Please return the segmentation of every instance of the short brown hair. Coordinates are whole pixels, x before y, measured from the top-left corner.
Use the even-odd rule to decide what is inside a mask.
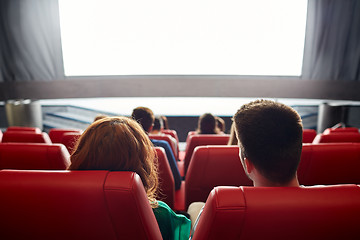
[[[153,125],[155,118],[153,113],[152,110],[146,107],[138,107],[134,109],[133,108],[132,117],[132,118],[136,120],[137,122],[141,124],[141,125],[145,131],[146,132],[148,132],[151,126]]]
[[[283,184],[288,182],[293,178],[296,173],[298,165],[300,160],[302,147],[302,123],[301,118],[297,112],[289,106],[276,102],[268,100],[257,100],[242,106],[233,117],[235,124],[236,132],[243,157],[247,157],[261,173],[266,178],[270,181]]]
[[[93,122],[85,131],[81,136],[71,156],[71,164],[68,170],[98,170],[121,171],[132,171],[137,173],[141,179],[150,202],[152,205],[156,205],[155,194],[158,186],[157,169],[155,164],[156,156],[151,142],[148,137],[137,122],[127,117],[106,117]]]

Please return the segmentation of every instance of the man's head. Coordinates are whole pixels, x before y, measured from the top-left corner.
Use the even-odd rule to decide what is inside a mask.
[[[268,100],[259,100],[243,105],[233,117],[235,124],[236,134],[239,141],[240,151],[240,157],[245,169],[249,174],[246,163],[250,163],[263,178],[275,185],[285,185],[291,181],[296,177],[296,172],[300,159],[302,147],[302,124],[301,119],[298,113],[290,107],[283,104]]]
[[[140,123],[143,128],[146,132],[150,132],[152,129],[154,121],[155,118],[153,113],[152,110],[146,107],[138,107],[134,109],[133,108],[132,117],[132,118],[136,120],[139,124]]]

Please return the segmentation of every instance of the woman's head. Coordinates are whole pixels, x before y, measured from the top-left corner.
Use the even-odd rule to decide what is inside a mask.
[[[98,170],[121,171],[132,171],[137,173],[141,178],[145,189],[150,200],[154,200],[155,194],[158,184],[156,167],[154,163],[155,157],[155,153],[152,147],[153,146],[148,137],[140,125],[135,121],[129,118],[123,117],[106,117],[92,123],[81,136],[71,157],[71,161],[70,170]]]
[[[197,132],[200,134],[215,134],[219,133],[219,130],[216,125],[216,118],[210,113],[206,113],[199,117],[198,126]]]

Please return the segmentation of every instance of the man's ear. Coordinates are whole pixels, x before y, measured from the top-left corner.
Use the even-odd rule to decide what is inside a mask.
[[[246,171],[248,174],[252,174],[250,173],[253,172],[254,168],[253,162],[252,164],[250,160],[249,162],[249,159],[245,157],[244,159],[244,163],[246,167]]]

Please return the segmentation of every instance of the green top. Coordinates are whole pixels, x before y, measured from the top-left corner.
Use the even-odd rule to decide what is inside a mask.
[[[190,232],[191,226],[191,221],[183,215],[177,214],[165,203],[161,201],[158,201],[158,207],[153,209],[154,214],[157,220],[162,236],[164,240],[182,240],[189,239]]]

